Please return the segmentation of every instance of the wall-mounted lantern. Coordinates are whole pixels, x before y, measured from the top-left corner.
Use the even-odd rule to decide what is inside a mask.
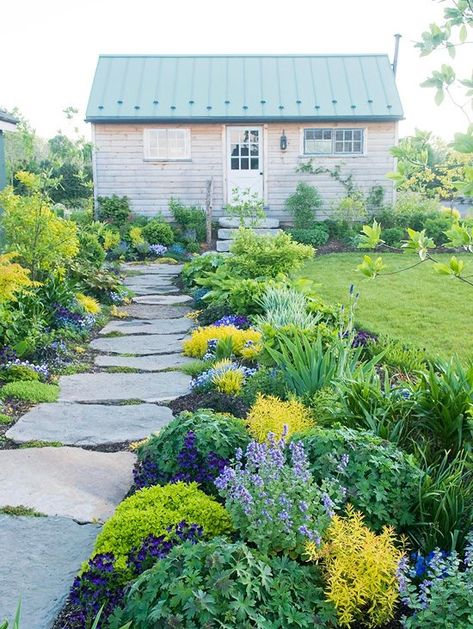
[[[280,149],[281,151],[285,151],[287,148],[288,141],[287,140],[287,136],[285,135],[285,131],[283,128],[280,138]]]

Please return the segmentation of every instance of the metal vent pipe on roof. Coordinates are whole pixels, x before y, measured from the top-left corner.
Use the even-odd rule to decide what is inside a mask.
[[[399,52],[400,40],[402,36],[402,35],[398,33],[394,35],[395,41],[395,45],[394,56],[392,66],[394,76],[396,77],[398,64]]]

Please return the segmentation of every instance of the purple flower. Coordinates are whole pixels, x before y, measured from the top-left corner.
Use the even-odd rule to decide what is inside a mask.
[[[153,245],[149,245],[149,249],[148,250],[150,254],[159,257],[163,256],[167,251],[167,247],[163,245],[159,244],[155,244]]]
[[[228,315],[219,319],[211,325],[219,327],[222,326],[233,326],[240,329],[246,329],[249,327],[250,323],[246,316],[234,315]]]

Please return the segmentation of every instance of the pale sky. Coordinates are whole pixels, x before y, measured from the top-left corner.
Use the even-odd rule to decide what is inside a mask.
[[[188,53],[388,53],[392,59],[395,32],[402,33],[398,82],[406,118],[401,124],[400,135],[412,134],[416,127],[432,131],[450,141],[455,131],[464,131],[467,125],[460,111],[447,103],[438,108],[433,101],[434,92],[418,86],[432,69],[449,60],[445,52],[421,59],[413,44],[429,23],[440,18],[443,4],[433,0],[294,0],[287,1],[241,0],[234,2],[211,0],[15,0],[0,4],[0,106],[11,108],[17,105],[39,133],[47,137],[59,130],[68,131],[62,110],[69,105],[77,107],[82,121],[98,55],[102,53],[130,53],[169,54]],[[471,51],[466,46],[460,58],[453,62],[460,75],[471,75]],[[84,122],[80,129],[88,136],[91,130]]]

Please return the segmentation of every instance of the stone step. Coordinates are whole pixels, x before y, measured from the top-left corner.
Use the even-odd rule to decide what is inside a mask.
[[[106,353],[139,355],[164,354],[179,352],[182,348],[182,340],[186,333],[181,334],[149,334],[140,336],[132,335],[99,338],[95,339],[90,343],[90,347],[95,350]]]
[[[154,264],[126,263],[121,266],[121,271],[132,273],[141,273],[163,275],[168,275],[175,276],[179,275],[183,268],[182,264],[171,265],[167,264]]]
[[[179,289],[175,286],[171,285],[167,286],[159,286],[154,284],[150,285],[143,284],[141,285],[137,284],[131,285],[125,283],[125,286],[135,293],[135,295],[141,296],[156,295],[173,295],[179,293]]]
[[[135,303],[149,305],[172,305],[190,303],[193,301],[192,297],[185,295],[167,295],[154,294],[150,295],[133,297],[133,302]]]
[[[124,320],[112,320],[100,331],[100,335],[105,335],[116,332],[119,332],[123,334],[134,335],[162,334],[166,335],[173,334],[186,334],[194,324],[189,318],[176,318],[174,319],[160,319],[150,320],[135,319],[123,321]]]
[[[97,355],[95,358],[95,364],[99,367],[122,367],[154,372],[163,371],[171,369],[177,369],[186,364],[193,362],[192,359],[182,356],[182,354],[163,354],[161,355],[131,356],[109,355]]]
[[[21,417],[18,421],[6,434],[7,438],[19,443],[37,440],[48,442],[60,442],[65,445],[82,446],[96,446],[140,440],[159,430],[173,418],[170,408],[148,404],[110,406],[95,404],[65,403],[40,404]]]
[[[180,372],[172,371],[173,372],[149,373],[104,373],[76,374],[69,376],[62,376],[59,381],[60,387],[59,401],[70,402],[110,402],[132,400],[138,400],[142,402],[167,402],[190,392],[190,377]]]
[[[232,242],[231,240],[217,240],[216,243],[216,251],[224,253],[225,252],[229,252]]]
[[[243,219],[243,224],[248,227],[253,227],[253,223],[257,228],[279,228],[280,222],[278,219],[266,218],[255,221],[248,219]],[[220,227],[227,228],[234,228],[238,229],[241,225],[241,222],[239,218],[227,217],[220,217],[218,222]]]
[[[184,317],[192,311],[189,307],[182,305],[149,305],[134,303],[118,307],[117,310],[123,315],[137,319],[144,320],[173,319]]]
[[[218,228],[218,239],[225,240],[233,240],[238,233],[238,229],[222,228]],[[276,236],[281,233],[282,230],[276,228],[272,228],[258,229],[260,228],[252,230],[258,235],[261,236]]]
[[[21,598],[21,627],[27,629],[48,629],[53,626],[55,620],[65,602],[74,578],[83,563],[91,554],[100,526],[96,524],[80,524],[69,518],[59,517],[35,517],[0,515],[0,605],[0,620],[8,619],[12,628],[18,602]]]
[[[105,453],[70,447],[39,447],[0,451],[0,506],[22,506],[32,508],[45,515],[69,517],[79,522],[89,522],[104,521],[111,516],[132,485],[132,471],[136,456],[130,452]]]

